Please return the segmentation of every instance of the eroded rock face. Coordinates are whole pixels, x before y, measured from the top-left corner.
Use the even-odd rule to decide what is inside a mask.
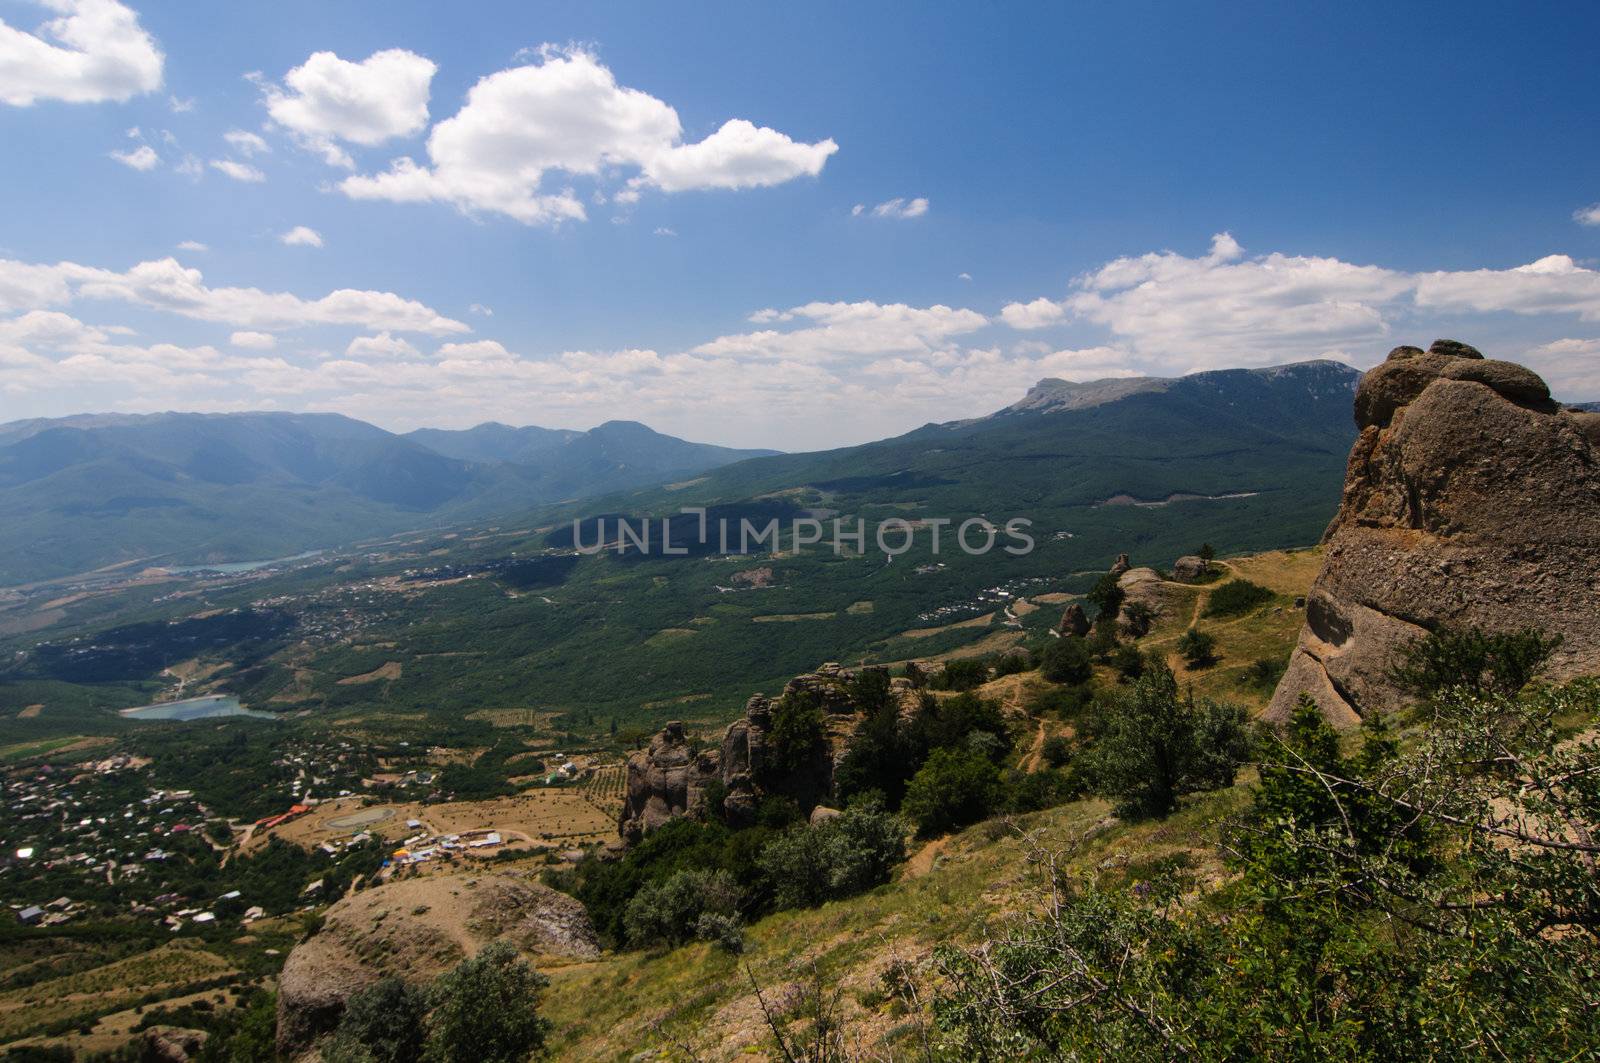
[[[1174,579],[1186,582],[1197,582],[1205,578],[1210,572],[1210,565],[1201,556],[1187,555],[1177,559],[1174,563],[1172,572]]]
[[[576,899],[543,886],[530,876],[512,872],[417,876],[346,895],[327,910],[321,929],[290,952],[279,979],[277,1042],[282,1057],[294,1058],[336,1027],[351,994],[391,974],[421,986],[493,940],[506,940],[528,957],[553,955],[592,960],[600,951],[586,910]]]
[[[700,805],[707,783],[723,777],[719,752],[714,750],[695,750],[688,740],[682,722],[673,721],[653,737],[648,748],[634,753],[629,757],[623,809],[619,822],[619,832],[626,841],[635,842],[647,832]]]
[[[1508,631],[1532,626],[1565,639],[1549,668],[1554,679],[1600,671],[1600,445],[1586,413],[1559,408],[1538,376],[1516,364],[1489,359],[1464,344],[1439,340],[1427,351],[1402,346],[1362,379],[1354,404],[1360,435],[1351,453],[1340,511],[1324,536],[1326,558],[1307,600],[1307,622],[1266,717],[1285,720],[1302,692],[1310,693],[1331,721],[1353,726],[1364,714],[1399,708],[1401,696],[1386,675],[1405,645],[1441,625]]]
[[[823,710],[825,741],[808,762],[781,770],[770,762],[769,741],[775,702],[761,693],[747,701],[744,717],[728,725],[719,749],[693,750],[681,723],[670,723],[653,738],[648,749],[634,753],[629,759],[623,809],[619,819],[619,835],[630,844],[674,817],[699,810],[713,782],[722,784],[722,814],[733,824],[753,823],[762,798],[775,794],[793,799],[803,811],[812,808],[831,790],[834,771],[842,759],[860,714],[850,692],[855,673],[829,662],[810,673],[795,677],[786,684],[783,697],[803,699]],[[891,691],[903,720],[920,710],[923,696],[908,679],[891,679]]]
[[[1124,552],[1119,554],[1116,560],[1109,570],[1111,575],[1119,577],[1131,568],[1131,562],[1128,554]]]
[[[1062,636],[1071,637],[1085,637],[1091,629],[1091,625],[1081,604],[1075,602],[1068,605],[1064,612],[1057,629]]]

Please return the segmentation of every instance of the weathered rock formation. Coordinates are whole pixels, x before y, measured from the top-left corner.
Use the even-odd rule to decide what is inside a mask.
[[[1205,578],[1210,572],[1210,567],[1207,561],[1198,556],[1187,555],[1177,559],[1174,563],[1172,572],[1175,579],[1186,582],[1197,582]]]
[[[833,774],[844,755],[861,714],[850,692],[855,673],[829,662],[814,671],[789,680],[781,698],[798,699],[824,710],[825,741],[808,761],[779,769],[769,761],[769,737],[777,701],[759,693],[748,700],[744,716],[727,727],[719,748],[695,749],[680,722],[670,723],[653,738],[648,748],[634,753],[629,760],[618,834],[630,844],[676,816],[700,811],[709,795],[721,790],[721,814],[732,824],[752,823],[762,798],[776,794],[792,799],[807,813],[822,800],[832,788]],[[890,682],[902,719],[920,710],[921,696],[909,680],[897,677]]]
[[[1118,584],[1123,591],[1125,606],[1138,603],[1148,608],[1153,616],[1160,616],[1165,611],[1167,594],[1160,575],[1156,570],[1146,567],[1130,568],[1119,577]]]
[[[568,895],[547,888],[528,875],[503,873],[418,876],[348,894],[327,910],[321,929],[290,952],[279,979],[277,1040],[280,1055],[291,1059],[336,1026],[350,995],[389,974],[422,985],[493,940],[507,940],[526,956],[558,955],[587,960],[600,955],[593,928],[582,904]]]
[[[1110,574],[1118,578],[1132,568],[1130,559],[1128,553],[1120,553],[1115,561],[1109,570]]]
[[[208,1039],[206,1031],[164,1025],[148,1027],[144,1032],[139,1044],[141,1063],[185,1063],[199,1055]]]
[[[1325,561],[1306,601],[1307,618],[1292,659],[1267,712],[1268,719],[1285,720],[1303,691],[1337,724],[1354,725],[1364,714],[1392,710],[1402,701],[1388,674],[1404,645],[1441,626],[1514,630],[1532,626],[1565,639],[1548,670],[1554,679],[1600,670],[1600,415],[1560,408],[1539,376],[1516,364],[1489,359],[1465,344],[1440,339],[1428,351],[1402,346],[1361,380],[1354,409],[1360,436],[1351,452],[1340,510],[1324,536]]]
[[[1067,637],[1085,637],[1091,629],[1091,625],[1081,604],[1074,602],[1067,606],[1057,629],[1060,635]]]

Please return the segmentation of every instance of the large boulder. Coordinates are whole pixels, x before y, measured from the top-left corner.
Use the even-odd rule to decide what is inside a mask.
[[[277,1043],[280,1056],[294,1059],[337,1025],[351,994],[385,977],[395,976],[421,986],[492,941],[505,940],[530,959],[548,956],[593,960],[600,952],[586,909],[576,899],[540,884],[531,875],[505,872],[467,875],[423,875],[348,894],[329,908],[318,931],[291,951],[279,977]]]
[[[1057,629],[1060,635],[1067,637],[1084,637],[1091,631],[1091,625],[1081,604],[1074,602],[1067,606]]]
[[[1554,679],[1600,671],[1600,447],[1583,412],[1565,410],[1550,401],[1542,379],[1521,366],[1489,359],[1463,344],[1440,340],[1427,352],[1403,346],[1363,378],[1354,403],[1360,434],[1350,456],[1340,510],[1324,536],[1325,560],[1307,600],[1307,619],[1285,675],[1266,714],[1269,719],[1285,720],[1302,693],[1309,693],[1332,721],[1349,726],[1368,713],[1389,711],[1403,702],[1388,673],[1407,644],[1442,626],[1508,631],[1532,626],[1565,639],[1548,669]]]
[[[698,806],[708,783],[723,777],[718,750],[696,750],[689,741],[682,723],[674,720],[653,737],[648,748],[631,754],[627,765],[624,806],[619,819],[619,832],[626,841],[637,841],[647,832]]]
[[[1210,565],[1206,560],[1198,556],[1187,555],[1179,558],[1174,562],[1172,572],[1174,579],[1185,582],[1198,582],[1204,579],[1210,572]]]

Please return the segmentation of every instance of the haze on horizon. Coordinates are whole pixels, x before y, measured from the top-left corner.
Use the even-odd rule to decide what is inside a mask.
[[[1517,12],[1482,2],[1431,11],[1357,3],[1310,15],[1264,3],[1067,10],[1057,5],[905,13],[832,4],[791,11],[720,6],[684,10],[478,5],[467,15],[416,2],[385,6],[381,19],[307,3],[232,5],[208,18],[138,0],[19,0],[0,8],[0,191],[10,209],[0,239],[0,421],[86,412],[280,410],[341,412],[397,431],[496,422],[574,429],[627,418],[691,440],[796,451],[855,443],[1007,406],[1039,379],[1179,373],[1330,357],[1368,368],[1392,345],[1454,334],[1535,369],[1568,401],[1600,399],[1600,149],[1594,134],[1596,8],[1570,3]]]

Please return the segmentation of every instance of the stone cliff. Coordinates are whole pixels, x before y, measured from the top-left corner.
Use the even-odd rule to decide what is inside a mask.
[[[1334,723],[1351,727],[1367,714],[1395,709],[1402,701],[1388,674],[1403,647],[1441,625],[1503,631],[1534,627],[1565,639],[1548,670],[1553,679],[1600,672],[1600,414],[1560,407],[1536,373],[1510,362],[1488,359],[1466,344],[1440,339],[1427,351],[1402,345],[1362,379],[1354,401],[1359,436],[1350,456],[1340,509],[1324,537],[1325,562],[1308,596],[1306,623],[1266,718],[1285,720],[1302,693],[1309,693]]]
[[[671,722],[629,759],[619,833],[630,844],[675,816],[701,812],[710,797],[720,798],[722,816],[732,824],[752,823],[762,798],[776,794],[792,799],[807,814],[831,791],[834,770],[842,759],[861,714],[850,692],[855,673],[831,663],[790,680],[777,701],[759,693],[748,700],[744,717],[727,726],[719,747],[696,748],[681,722]],[[818,707],[824,715],[824,742],[797,763],[776,765],[770,757],[774,710],[787,699]],[[907,679],[892,680],[903,714],[915,711],[920,697]]]

